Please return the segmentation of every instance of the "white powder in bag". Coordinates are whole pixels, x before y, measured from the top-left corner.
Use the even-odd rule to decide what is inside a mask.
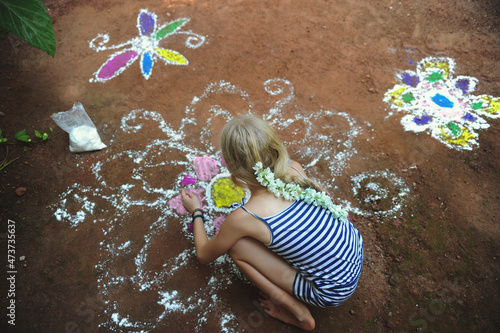
[[[81,125],[72,129],[69,134],[70,146],[69,148],[71,152],[81,152],[97,150],[103,149],[107,147],[101,140],[96,128],[85,125]]]

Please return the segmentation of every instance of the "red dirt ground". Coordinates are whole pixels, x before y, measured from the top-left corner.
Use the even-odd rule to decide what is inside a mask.
[[[135,109],[157,111],[177,130],[193,97],[202,95],[209,84],[226,80],[252,96],[253,112],[264,115],[277,102],[262,88],[265,80],[285,77],[294,87],[294,99],[281,108],[288,117],[331,109],[349,114],[364,129],[353,146],[357,151],[336,181],[336,192],[346,193],[351,186],[348,178],[364,171],[386,169],[402,178],[411,189],[402,217],[383,219],[370,214],[355,216],[353,221],[365,237],[365,263],[357,292],[339,308],[311,310],[317,321],[317,332],[496,332],[500,324],[499,270],[500,250],[500,120],[491,119],[489,129],[481,131],[478,147],[471,151],[451,150],[425,133],[404,132],[400,113],[386,119],[389,109],[382,99],[385,92],[394,86],[397,70],[416,69],[413,64],[428,56],[455,58],[457,74],[473,76],[480,80],[475,93],[500,97],[500,3],[494,0],[396,1],[326,0],[298,1],[198,0],[146,1],[46,0],[58,44],[55,59],[13,37],[1,41],[0,128],[8,139],[21,129],[46,131],[53,126],[54,134],[47,142],[27,145],[8,145],[8,159],[20,157],[0,173],[1,262],[7,262],[8,220],[16,221],[16,257],[26,256],[25,262],[16,261],[15,297],[6,297],[11,286],[4,277],[1,282],[3,318],[0,325],[2,332],[101,332],[114,331],[193,332],[241,331],[258,332],[295,332],[299,330],[262,315],[254,304],[259,292],[233,275],[228,286],[212,290],[206,285],[212,276],[220,280],[227,274],[199,264],[192,258],[157,289],[178,291],[180,304],[195,306],[200,296],[203,309],[170,312],[160,319],[156,292],[140,293],[131,281],[117,281],[117,291],[102,292],[102,281],[112,276],[133,276],[138,246],[122,257],[112,258],[103,254],[103,246],[111,236],[103,234],[103,225],[118,217],[114,246],[129,240],[142,245],[151,224],[161,213],[143,206],[129,208],[126,215],[114,215],[99,197],[111,194],[105,189],[89,195],[97,202],[95,212],[74,229],[67,220],[58,221],[53,215],[62,195],[74,183],[95,188],[101,186],[89,167],[127,150],[140,150],[154,139],[164,135],[153,121],[135,135],[120,131],[121,119]],[[88,81],[113,51],[95,52],[87,43],[100,33],[109,33],[111,46],[137,37],[136,18],[142,7],[156,13],[161,23],[186,16],[192,19],[183,29],[208,37],[204,45],[196,49],[185,48],[183,40],[172,39],[168,47],[182,53],[190,62],[188,66],[170,66],[157,61],[150,79],[144,80],[136,63],[105,84]],[[68,135],[55,125],[49,115],[70,109],[76,100],[83,104],[109,148],[94,153],[73,154],[68,151]],[[150,250],[146,269],[153,273],[162,271],[165,260],[193,245],[183,234],[178,219],[167,215],[168,228]],[[207,98],[196,109],[201,124],[209,115],[210,106],[218,105],[234,114],[246,112],[247,104],[239,97],[229,94]],[[113,160],[103,171],[112,187],[131,183],[131,159]],[[149,183],[168,189],[182,168],[175,166],[145,176]],[[132,321],[150,323],[133,329],[112,321],[109,306],[113,302]],[[327,181],[333,176],[320,163],[309,171]],[[15,299],[15,326],[8,324],[8,300]],[[186,142],[200,142],[197,130],[187,133]],[[182,153],[163,154],[161,159],[174,160],[185,158]],[[212,123],[213,145],[222,123]],[[220,319],[231,312],[234,316],[223,326]],[[147,194],[131,190],[130,195],[141,198]],[[300,155],[292,156],[306,165],[309,161]],[[25,186],[26,193],[20,197],[15,190]],[[293,139],[293,133],[282,133],[284,140]],[[0,159],[6,153],[2,145]]]

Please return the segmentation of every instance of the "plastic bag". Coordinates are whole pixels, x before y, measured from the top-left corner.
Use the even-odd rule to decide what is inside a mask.
[[[57,124],[62,129],[69,134],[69,139],[70,141],[69,148],[71,152],[81,152],[99,150],[107,147],[103,142],[102,142],[95,126],[80,102],[76,102],[71,110],[63,112],[54,113],[51,117]]]

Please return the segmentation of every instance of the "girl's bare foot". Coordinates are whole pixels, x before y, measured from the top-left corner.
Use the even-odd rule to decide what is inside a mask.
[[[263,298],[259,298],[260,304],[264,309],[266,313],[270,315],[270,316],[288,324],[296,326],[304,330],[308,331],[313,330],[315,326],[315,322],[311,315],[307,316],[302,320],[300,320],[291,312],[284,306],[275,301],[272,300],[266,295],[262,292],[259,292]]]

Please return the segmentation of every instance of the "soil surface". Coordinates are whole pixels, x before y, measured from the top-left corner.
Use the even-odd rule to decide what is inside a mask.
[[[206,267],[196,261],[191,237],[184,224],[189,219],[176,210],[175,199],[185,175],[195,175],[194,158],[205,155],[215,160],[221,173],[224,169],[217,147],[218,132],[229,117],[249,112],[266,117],[287,143],[292,157],[306,166],[306,171],[331,191],[341,204],[351,207],[352,221],[363,234],[365,255],[363,271],[356,293],[339,308],[310,309],[317,320],[317,332],[496,332],[500,324],[500,265],[500,120],[487,118],[490,127],[479,132],[478,145],[471,150],[452,149],[424,132],[405,131],[400,121],[404,114],[395,111],[383,100],[385,92],[395,87],[397,72],[416,69],[416,63],[427,57],[448,57],[455,60],[455,74],[478,78],[475,95],[500,96],[500,2],[493,0],[398,1],[324,0],[301,1],[195,0],[147,1],[45,0],[54,27],[57,49],[54,59],[12,36],[0,41],[0,127],[4,136],[14,143],[14,134],[24,128],[34,139],[34,131],[53,132],[49,139],[40,143],[0,145],[0,159],[15,160],[0,172],[0,244],[4,273],[0,283],[2,294],[1,332],[243,332],[296,332],[300,331],[264,315],[258,304],[258,290],[240,277],[226,257]],[[160,47],[176,51],[190,62],[186,65],[171,65],[157,59],[146,81],[138,61],[107,82],[95,82],[97,72],[112,54],[128,47],[119,45],[139,36],[136,20],[142,8],[156,14],[158,26],[183,18],[191,18],[176,33],[161,40]],[[74,102],[81,102],[108,148],[91,153],[69,153],[68,136],[50,117],[53,113],[70,110]],[[108,34],[107,50],[97,51],[88,44],[101,34]],[[15,261],[8,261],[8,239],[15,235]],[[200,180],[191,187],[213,189],[214,179]],[[213,205],[207,208],[212,221],[225,215]],[[200,45],[186,43],[189,38],[197,39]]]

